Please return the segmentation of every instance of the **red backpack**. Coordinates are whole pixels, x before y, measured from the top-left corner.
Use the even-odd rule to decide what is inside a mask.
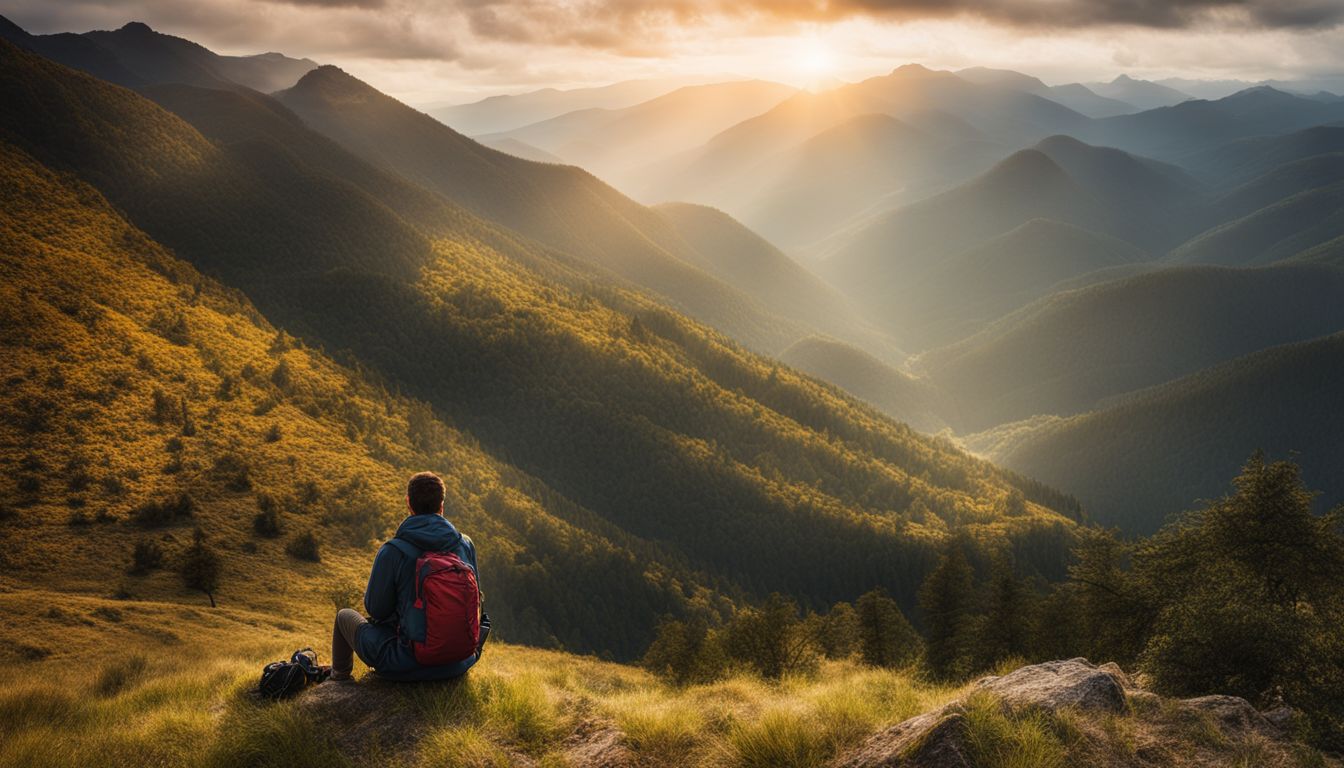
[[[474,570],[453,552],[416,551],[413,609],[423,617],[423,635],[417,631],[406,632],[416,661],[422,666],[441,666],[460,662],[479,652],[483,639],[479,589]],[[412,547],[401,539],[392,540],[404,552]],[[403,616],[403,631],[421,622],[417,621],[408,622]]]

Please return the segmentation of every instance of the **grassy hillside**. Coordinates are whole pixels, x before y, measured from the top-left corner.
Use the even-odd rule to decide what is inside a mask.
[[[665,552],[620,533],[520,471],[487,455],[475,441],[437,419],[426,405],[399,396],[355,370],[338,365],[268,324],[244,298],[195,272],[120,218],[94,190],[44,169],[8,145],[3,149],[6,198],[2,216],[5,394],[0,429],[3,490],[4,589],[39,588],[104,596],[112,593],[205,606],[206,596],[186,589],[175,570],[196,526],[224,563],[216,598],[223,607],[280,612],[294,600],[324,602],[328,593],[357,601],[372,549],[404,515],[400,499],[406,474],[428,466],[439,468],[448,483],[448,513],[476,538],[502,632],[514,640],[626,655],[641,652],[659,615],[686,610],[690,598],[715,611],[716,600],[693,596],[701,582]],[[157,545],[163,562],[140,573],[131,573],[135,546]],[[316,535],[318,563],[287,554],[288,544],[307,532]],[[596,612],[629,616],[619,627],[594,624]],[[271,509],[276,525],[258,529],[255,517]],[[59,647],[32,637],[39,656]]]
[[[639,669],[548,651],[495,643],[467,677],[446,683],[388,684],[365,677],[355,684],[324,683],[282,703],[262,702],[251,692],[260,666],[323,634],[327,624],[301,609],[287,621],[243,610],[165,612],[162,604],[61,597],[60,608],[41,621],[44,628],[70,638],[72,648],[46,661],[8,664],[0,677],[0,766],[169,766],[325,768],[332,766],[668,766],[699,765],[717,768],[808,768],[838,764],[873,765],[902,752],[892,738],[894,726],[924,713],[935,713],[912,725],[928,727],[953,706],[957,727],[931,734],[919,764],[927,764],[938,746],[951,746],[975,767],[1243,765],[1261,768],[1335,768],[1339,762],[1279,732],[1143,691],[1132,691],[1124,713],[1006,709],[999,699],[968,686],[932,684],[907,671],[874,669],[849,660],[826,662],[816,675],[771,684],[746,674],[707,684],[671,687]],[[169,620],[185,639],[163,639],[161,624]],[[114,646],[130,642],[145,650],[115,655]],[[0,607],[21,608],[14,595],[0,595]],[[49,601],[51,594],[23,593],[22,597]]]
[[[1344,329],[1344,272],[1328,266],[1301,265],[1251,270],[1220,268],[1170,269],[1050,296],[1002,319],[961,342],[926,353],[919,361],[935,382],[957,401],[961,429],[974,431],[1040,414],[1068,415],[1092,409],[1105,399],[1192,373],[1204,367],[1271,346],[1307,339]]]
[[[1337,383],[1344,374],[1344,337],[1336,336],[1265,350],[1134,395],[1099,411],[1028,428],[996,447],[991,440],[983,444],[989,454],[1004,464],[1075,492],[1097,522],[1137,533],[1153,532],[1169,515],[1194,507],[1198,500],[1216,497],[1224,480],[1252,450],[1262,449],[1272,456],[1291,456],[1302,464],[1304,479],[1324,493],[1319,501],[1323,509],[1344,500],[1338,468],[1344,457],[1344,424],[1337,404]]]
[[[269,200],[230,196],[217,178],[251,178],[229,161],[231,146],[211,144],[188,125],[132,93],[6,48],[4,85],[11,103],[27,104],[18,94],[41,93],[47,107],[6,112],[0,130],[23,141],[35,156],[89,179],[149,235],[164,232],[177,255],[214,270],[247,293],[267,317],[422,400],[490,452],[540,482],[547,505],[623,540],[658,542],[643,560],[671,573],[696,571],[726,594],[788,592],[810,606],[829,605],[883,584],[908,607],[943,538],[957,530],[985,542],[1025,542],[1069,524],[1035,502],[1022,515],[1004,516],[1002,502],[1020,485],[1029,500],[1056,503],[1054,495],[965,455],[946,442],[931,441],[826,387],[746,352],[725,338],[653,302],[517,242],[486,241],[467,232],[432,240],[388,211],[389,220],[427,250],[399,253],[391,243],[368,243],[355,260],[328,239],[359,223],[329,219],[316,200],[269,201],[280,221],[251,221],[239,213]],[[289,163],[265,166],[272,195],[289,189],[347,190],[349,200],[361,200],[357,189]],[[1024,569],[1056,562],[1061,542],[1024,554]],[[836,562],[821,579],[789,565],[807,557]],[[219,238],[231,238],[250,259],[220,257]],[[508,517],[515,507],[506,499],[495,499],[489,513]],[[630,637],[647,637],[653,626],[633,620]],[[520,569],[547,553],[542,547],[517,559]],[[43,124],[46,114],[70,115],[59,127]],[[633,640],[608,650],[624,656],[635,651]],[[306,226],[329,231],[305,243]],[[195,228],[166,226],[182,219]],[[136,142],[108,140],[124,133]]]

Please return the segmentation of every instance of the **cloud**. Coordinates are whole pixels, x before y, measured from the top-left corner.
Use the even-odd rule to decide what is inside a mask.
[[[747,26],[772,27],[782,22],[836,22],[856,18],[892,21],[969,17],[1001,25],[1038,29],[1077,29],[1116,26],[1161,29],[1213,28],[1240,29],[1328,29],[1344,23],[1344,2],[1337,0],[566,0],[455,0],[476,36],[494,40],[608,48],[637,41],[656,42],[678,28],[705,28],[724,21]]]

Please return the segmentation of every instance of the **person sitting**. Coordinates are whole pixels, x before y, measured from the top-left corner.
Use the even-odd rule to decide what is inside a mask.
[[[382,546],[375,557],[364,596],[366,616],[348,607],[337,611],[332,642],[332,680],[352,680],[354,653],[381,677],[396,680],[420,680],[443,679],[462,675],[478,661],[490,626],[488,617],[481,610],[483,594],[479,589],[477,557],[473,541],[443,516],[445,489],[442,479],[430,472],[421,472],[410,478],[405,496],[411,514],[401,523],[394,537]]]

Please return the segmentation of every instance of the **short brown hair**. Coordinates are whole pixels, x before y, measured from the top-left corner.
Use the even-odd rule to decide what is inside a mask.
[[[407,488],[407,496],[410,507],[415,514],[436,514],[441,510],[445,495],[445,487],[441,478],[432,472],[420,472],[410,478]]]

